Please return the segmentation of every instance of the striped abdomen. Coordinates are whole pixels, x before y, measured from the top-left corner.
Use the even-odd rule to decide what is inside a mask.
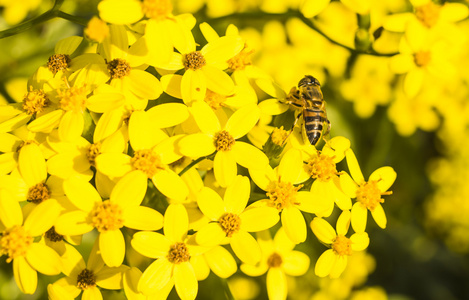
[[[325,112],[324,103],[320,108],[314,107],[308,107],[303,110],[304,128],[309,141],[312,145],[316,145],[319,141],[322,135],[325,125],[326,127],[326,134],[329,132],[330,123]]]

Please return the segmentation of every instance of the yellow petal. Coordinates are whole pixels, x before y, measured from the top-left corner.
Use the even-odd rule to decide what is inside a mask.
[[[289,109],[289,105],[284,104],[280,102],[276,99],[268,99],[259,103],[258,107],[263,114],[272,115],[279,115],[285,112]]]
[[[82,294],[82,300],[102,300],[103,298],[102,294],[100,290],[97,286],[92,286],[87,289],[84,290]]]
[[[40,183],[46,182],[47,174],[47,169],[45,160],[41,151],[38,145],[34,144],[28,144],[21,148],[18,159],[18,165],[22,176],[28,186],[32,187]]]
[[[295,207],[287,207],[282,210],[281,217],[282,224],[288,236],[294,243],[298,244],[304,242],[306,239],[307,234],[306,230],[306,226],[304,218],[299,209]]]
[[[124,95],[116,91],[110,92],[100,94],[96,94],[88,98],[87,103],[87,108],[91,111],[99,113],[103,113],[111,110],[123,105],[125,100]],[[110,86],[106,84],[103,86],[107,86],[113,90],[115,89]]]
[[[351,220],[352,228],[353,228],[355,232],[360,233],[364,232],[366,228],[368,210],[360,203],[358,202],[353,205],[351,212]]]
[[[469,8],[465,5],[462,3],[450,3],[448,2],[443,5],[439,13],[439,19],[448,22],[457,22],[462,20],[466,18],[469,14]]]
[[[232,236],[230,243],[232,249],[239,259],[243,262],[250,264],[256,264],[261,258],[261,250],[256,240],[248,233],[244,231],[239,231]]]
[[[183,104],[179,103],[165,103],[153,107],[148,110],[147,113],[152,121],[153,125],[159,128],[165,128],[174,126],[181,123],[186,120],[189,116],[189,112],[187,106]]]
[[[73,53],[78,47],[83,40],[83,37],[76,36],[72,36],[63,39],[58,42],[55,46],[54,50],[55,54],[67,54],[69,55]]]
[[[353,251],[361,251],[365,250],[368,246],[370,241],[368,234],[365,232],[361,233],[356,233],[351,236],[350,239],[352,243],[352,245],[351,246]]]
[[[147,183],[148,177],[142,172],[137,170],[129,173],[122,178],[118,182],[113,189],[110,196],[110,200],[115,203],[119,205],[119,207],[125,211],[126,208],[134,207],[140,205],[146,193],[147,187]]]
[[[404,90],[406,94],[409,98],[412,98],[416,96],[421,89],[422,86],[424,81],[425,72],[423,69],[419,68],[415,68],[410,71],[409,71],[405,77],[404,82]]]
[[[130,163],[131,157],[125,154],[121,153],[104,153],[99,155],[96,159],[96,166],[99,171],[104,174],[112,178],[117,177],[121,177],[128,173],[132,171],[133,169]]]
[[[284,272],[281,268],[270,268],[267,273],[266,282],[268,295],[269,299],[273,299],[277,300],[286,299],[288,291],[287,283],[287,279]]]
[[[387,30],[395,32],[404,32],[407,24],[410,19],[415,18],[415,14],[408,12],[410,13],[401,13],[388,15],[384,20],[383,25],[383,27]]]
[[[380,192],[384,192],[388,190],[394,182],[396,180],[397,174],[392,167],[381,167],[373,172],[369,177],[369,181],[376,181]]]
[[[132,247],[138,252],[143,255],[152,258],[156,258],[165,257],[170,249],[171,243],[165,236],[159,233],[155,232],[141,231],[134,234],[131,243]]]
[[[18,154],[14,152],[9,152],[11,153],[6,153],[0,154],[0,174],[8,174],[12,172],[17,166],[17,162]]]
[[[195,134],[191,134],[184,137],[179,141],[178,145],[180,152],[186,156],[192,157],[194,158],[206,156],[211,154],[217,150],[215,146],[213,137],[204,133],[197,133]]]
[[[187,212],[185,208],[182,204],[170,204],[166,210],[164,216],[164,230],[165,236],[169,239],[174,242],[182,242],[186,236],[189,226],[189,222]]]
[[[100,118],[96,125],[95,131],[94,133],[93,140],[96,142],[103,140],[119,129],[122,125],[124,117],[124,109],[115,109],[110,111],[103,113]]]
[[[137,206],[133,207],[128,207],[123,211],[124,226],[134,229],[139,230],[160,230],[163,226],[163,216],[157,211],[149,207],[143,206]]]
[[[167,137],[161,130],[154,127],[149,114],[143,111],[136,111],[132,113],[129,122],[129,137],[131,145],[134,150],[150,149],[163,139]]]
[[[197,203],[200,209],[206,217],[207,216],[210,220],[218,220],[225,212],[225,204],[219,194],[210,188],[205,187],[197,194]]]
[[[80,209],[87,212],[91,211],[95,205],[95,203],[98,203],[102,201],[101,197],[94,187],[90,183],[83,179],[79,177],[73,176],[64,181],[63,185],[64,191],[67,196],[74,205]]]
[[[273,181],[277,181],[276,175],[274,171],[270,166],[271,165],[267,165],[262,169],[249,169],[249,173],[254,183],[260,188],[265,191],[269,190],[268,189],[269,184]]]
[[[124,237],[121,231],[118,229],[116,230],[111,230],[100,232],[99,237],[99,248],[103,259],[106,264],[110,267],[117,267],[121,265],[123,261],[125,253],[125,242]]]
[[[118,290],[122,288],[123,275],[126,271],[130,269],[127,265],[122,265],[118,267],[111,267],[105,266],[100,270],[96,274],[96,283],[99,287],[103,288],[108,289]]]
[[[148,295],[154,294],[164,287],[170,280],[173,268],[173,264],[169,262],[166,258],[160,258],[149,265],[140,278],[138,285],[138,290],[142,292],[143,294]]]
[[[31,266],[36,270],[41,273],[47,275],[56,275],[61,273],[62,268],[60,256],[51,248],[43,244],[37,243],[33,243],[28,250],[26,257],[26,259]]]
[[[351,175],[354,180],[357,184],[360,184],[364,182],[364,178],[360,168],[359,164],[355,155],[352,149],[348,149],[346,152],[347,165],[349,169]]]
[[[219,38],[219,35],[208,23],[204,22],[199,25],[200,30],[202,33],[204,37],[209,43]]]
[[[314,17],[324,10],[330,2],[330,0],[321,0],[317,1],[307,0],[306,2],[305,0],[301,8],[301,13],[307,18],[312,18]]]
[[[13,197],[10,192],[5,189],[0,189],[0,219],[7,229],[16,225],[22,225],[23,221],[23,214],[19,202],[13,200]]]
[[[333,227],[325,220],[321,218],[315,217],[311,223],[311,228],[313,232],[320,241],[326,244],[332,244],[337,235]]]
[[[83,131],[84,127],[84,119],[82,114],[77,112],[71,111],[67,111],[62,117],[59,124],[58,130],[59,136],[62,141],[68,141],[72,142],[80,137]]]
[[[206,252],[205,256],[207,263],[212,271],[220,278],[227,278],[234,274],[237,270],[237,264],[235,260],[231,254],[228,250],[221,246],[217,246]]]
[[[63,110],[55,110],[53,111],[48,113],[40,116],[27,125],[28,129],[34,132],[48,132],[52,131],[52,129],[56,128],[59,124],[64,112]]]
[[[310,260],[309,256],[302,252],[298,251],[292,251],[285,254],[282,258],[283,262],[282,267],[286,274],[293,276],[301,276],[305,274],[308,270],[310,265]]]
[[[201,245],[205,247],[212,247],[220,244],[226,236],[226,232],[223,230],[218,222],[211,222],[204,226],[198,230],[195,237],[196,239],[197,244]]]
[[[44,201],[35,207],[34,209],[25,220],[24,225],[25,229],[33,236],[37,236],[41,235],[51,228],[54,224],[62,211],[62,207],[59,205],[55,199],[49,199]]]
[[[358,189],[358,185],[357,184],[351,177],[348,173],[342,173],[340,176],[340,186],[343,192],[348,196],[352,198],[356,198],[356,193]]]
[[[279,177],[282,182],[287,182],[294,183],[298,177],[301,169],[302,169],[303,163],[302,159],[301,152],[295,149],[291,149],[285,153],[279,164],[277,172]]]
[[[181,91],[181,87],[182,75],[174,74],[169,74],[161,77],[160,79],[164,92],[173,97],[178,99],[182,99]]]
[[[373,219],[374,219],[378,226],[384,229],[385,228],[386,228],[387,223],[387,219],[383,208],[382,208],[381,204],[378,203],[376,207],[375,207],[373,211],[371,211]]]
[[[205,77],[201,70],[194,71],[188,68],[183,75],[181,82],[181,92],[182,98],[185,104],[190,105],[195,101],[201,101],[204,99],[207,87],[207,82]]]
[[[215,155],[214,162],[214,174],[217,181],[222,187],[226,187],[230,185],[235,179],[237,175],[237,166],[236,161],[232,152],[233,151],[220,151]]]
[[[138,282],[142,274],[142,273],[138,268],[134,267],[132,267],[124,273],[123,280],[123,286],[125,294],[129,299],[141,300],[145,300],[146,298],[145,296],[140,293],[139,292],[137,286],[138,288]]]
[[[331,273],[332,269],[336,262],[337,258],[332,249],[328,249],[330,250],[327,250],[321,255],[316,263],[315,268],[315,274],[319,277],[325,277]]]
[[[235,90],[235,86],[233,81],[229,75],[221,70],[213,66],[207,65],[201,69],[201,71],[205,77],[207,90],[208,89],[218,94],[223,95],[229,95],[233,94]]]
[[[116,24],[129,24],[134,23],[140,20],[143,16],[143,14],[141,6],[141,2],[136,0],[107,0],[101,1],[98,5],[99,15],[101,19],[109,23]]]
[[[217,64],[225,62],[240,52],[244,48],[244,43],[241,37],[237,36],[224,36],[220,38],[210,42],[202,48],[201,52],[206,60],[208,64]]]
[[[249,169],[254,168],[263,169],[265,165],[269,165],[269,160],[267,156],[261,150],[250,144],[240,141],[236,141],[232,149],[237,163],[242,166]]]
[[[178,295],[181,299],[185,299],[189,300],[191,299],[195,299],[198,291],[198,282],[196,278],[194,270],[192,266],[189,262],[184,262],[179,264],[175,265],[173,274],[175,285],[176,290]]]
[[[225,126],[225,130],[229,132],[235,140],[245,135],[255,126],[259,119],[260,113],[259,109],[257,105],[251,104],[253,105],[247,105],[240,109],[235,112],[229,119]]]
[[[15,280],[19,288],[23,293],[28,294],[32,294],[36,291],[37,283],[37,271],[33,269],[27,261],[25,257],[21,256],[14,259],[13,262],[13,272]]]
[[[241,225],[240,229],[245,230],[249,232],[256,232],[268,229],[272,227],[277,224],[280,218],[279,213],[277,209],[272,207],[256,207],[254,208],[247,209],[242,213],[240,215],[241,221]]]
[[[335,263],[330,273],[330,278],[338,278],[342,274],[345,269],[347,265],[347,263],[348,257],[344,255],[345,256],[337,256],[337,258]]]
[[[160,82],[155,76],[148,72],[142,70],[134,69],[131,72],[129,77],[130,91],[134,94],[141,99],[145,99],[149,100],[156,99],[162,94],[163,90]]]
[[[189,109],[195,120],[200,130],[204,133],[208,133],[213,134],[221,130],[220,122],[217,117],[213,111],[207,103],[202,101],[193,103],[191,109]]]
[[[147,23],[145,29],[145,38],[146,44],[148,48],[150,59],[148,63],[151,65],[157,65],[169,62],[170,61],[173,48],[169,35],[164,25],[164,22],[159,22],[155,20],[151,19]]]
[[[391,71],[397,74],[404,74],[406,73],[415,66],[415,64],[412,55],[404,54],[397,54],[390,58],[390,67]]]
[[[65,247],[65,250],[61,257],[62,257],[62,271],[65,275],[70,276],[75,272],[82,272],[80,271],[86,268],[86,266],[85,262],[79,251],[73,246],[69,244],[65,243],[63,244],[65,244],[64,249]]]
[[[170,169],[165,169],[167,170],[162,170],[156,173],[152,178],[153,183],[154,183],[158,190],[162,193],[167,197],[171,199],[178,200],[184,200],[188,196],[189,192],[187,186],[180,176]]]
[[[60,216],[56,222],[54,226],[57,233],[64,235],[80,235],[89,232],[95,228],[92,225],[87,223],[88,213],[80,211],[75,211],[67,213]]]
[[[280,100],[281,99],[286,99],[286,94],[284,90],[277,84],[270,79],[262,78],[260,78],[256,80],[256,84],[266,93],[272,97]]]
[[[224,197],[224,204],[226,208],[227,212],[231,212],[238,215],[242,213],[246,206],[250,196],[250,191],[251,191],[249,178],[245,176],[238,175],[235,179],[232,185],[228,186],[225,192]]]

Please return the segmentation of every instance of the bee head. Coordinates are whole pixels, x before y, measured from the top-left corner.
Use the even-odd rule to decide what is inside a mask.
[[[307,75],[299,81],[298,86],[298,87],[307,86],[311,85],[320,86],[320,84],[318,80],[314,77],[310,75]]]

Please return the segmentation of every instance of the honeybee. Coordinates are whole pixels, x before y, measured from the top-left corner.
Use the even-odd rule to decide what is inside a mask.
[[[292,131],[302,114],[303,118],[303,129],[311,145],[316,146],[321,138],[329,134],[331,127],[330,121],[328,120],[326,110],[326,104],[324,100],[319,81],[314,77],[310,75],[307,75],[300,80],[297,87],[293,87],[290,92],[285,103],[291,105],[301,111],[297,116],[293,125]]]

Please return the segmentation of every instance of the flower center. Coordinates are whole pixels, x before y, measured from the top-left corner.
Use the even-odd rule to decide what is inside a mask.
[[[3,255],[8,255],[7,263],[18,257],[25,256],[28,249],[33,242],[33,237],[28,234],[22,226],[16,225],[3,231],[3,235],[0,239],[0,253]]]
[[[148,178],[152,178],[158,171],[167,169],[166,167],[161,161],[160,156],[149,149],[145,149],[143,150],[139,150],[135,151],[134,155],[131,160],[131,164],[134,169],[143,171],[147,176]]]
[[[422,67],[426,66],[430,61],[431,59],[431,55],[430,51],[420,51],[414,54],[414,61],[417,66]]]
[[[32,115],[39,112],[39,113],[43,111],[45,107],[47,107],[50,103],[50,102],[46,94],[43,90],[34,90],[30,86],[30,91],[24,96],[22,106],[23,109],[27,114]]]
[[[190,255],[187,247],[185,243],[179,242],[177,242],[170,247],[170,250],[167,257],[170,262],[176,264],[189,261],[190,257]]]
[[[436,24],[438,20],[441,7],[431,1],[430,1],[426,4],[415,8],[415,14],[418,20],[425,26],[429,28],[430,28]]]
[[[392,193],[391,191],[381,193],[377,185],[377,181],[370,181],[360,185],[357,191],[357,201],[358,201],[371,211],[373,211],[379,203],[384,203],[384,199],[381,198],[381,195],[388,195]]]
[[[254,52],[253,48],[252,50],[247,50],[247,46],[245,43],[245,45],[241,52],[240,52],[236,55],[227,61],[230,71],[243,70],[245,69],[245,67],[252,64],[251,57],[251,56]]]
[[[60,100],[59,101],[61,109],[68,111],[82,112],[85,110],[86,106],[87,95],[86,88],[83,86],[79,88],[77,87],[71,87],[68,89],[61,90],[57,90],[58,96]]]
[[[116,230],[122,227],[124,221],[122,216],[123,214],[121,207],[117,204],[113,203],[109,200],[104,201],[96,204],[92,211],[90,212],[92,225],[100,232],[112,230]]]
[[[202,67],[206,65],[206,61],[203,55],[198,51],[195,51],[184,55],[183,63],[186,70],[188,69],[195,70],[201,69]]]
[[[81,289],[81,290],[85,290],[91,287],[92,287],[96,286],[96,279],[94,273],[90,270],[86,269],[82,269],[84,270],[80,272],[77,277],[77,287]]]
[[[328,156],[323,154],[318,151],[318,155],[315,157],[308,160],[307,165],[308,172],[312,178],[317,179],[321,181],[326,182],[330,180],[338,174],[336,167],[336,165],[333,160],[333,157]]]
[[[270,268],[277,268],[281,266],[283,262],[282,258],[279,254],[274,252],[274,253],[271,254],[267,260],[267,264],[269,267]]]
[[[44,183],[40,183],[29,188],[27,197],[27,201],[37,204],[38,204],[50,198],[50,192],[46,184]]]
[[[227,237],[230,237],[235,233],[239,231],[241,223],[241,219],[240,218],[237,214],[229,213],[225,213],[224,215],[220,217],[219,222],[220,225],[226,234]]]
[[[84,31],[85,35],[91,40],[100,43],[109,35],[109,28],[105,22],[98,18],[98,17],[95,16],[91,18],[92,19],[88,22],[87,26]]]
[[[296,195],[298,190],[301,189],[302,185],[297,187],[293,186],[290,182],[283,182],[279,180],[270,182],[267,193],[266,194],[270,199],[269,205],[276,208],[280,211],[284,208],[292,205],[299,204],[296,200]]]
[[[89,162],[91,166],[96,167],[96,163],[95,161],[96,157],[100,154],[101,144],[102,143],[98,142],[94,144],[91,144],[86,154]]]
[[[274,128],[271,135],[271,139],[274,144],[278,146],[282,146],[289,135],[289,131],[284,130],[284,127],[282,126],[279,128]]]
[[[155,19],[160,20],[165,18],[170,15],[173,9],[173,7],[171,1],[167,0],[143,0],[142,6],[142,10],[146,17],[150,19]]]
[[[217,151],[227,151],[231,150],[231,147],[235,144],[235,140],[227,131],[223,130],[216,134],[214,138],[215,142],[215,146]]]
[[[126,61],[122,59],[118,58],[116,58],[108,63],[108,69],[110,73],[112,79],[117,79],[122,78],[129,75],[131,70],[131,68],[130,64]]]
[[[338,235],[335,239],[332,245],[333,250],[336,254],[341,256],[346,255],[350,256],[352,255],[352,251],[351,246],[352,243],[350,239],[344,236],[340,235]]]
[[[206,94],[204,100],[212,109],[212,110],[216,110],[223,106],[223,104],[226,100],[226,96],[219,94],[207,89],[206,92]]]
[[[59,234],[55,231],[55,227],[54,226],[45,232],[45,237],[49,239],[50,241],[55,242],[59,242],[63,240],[64,238],[64,236]]]
[[[55,75],[57,72],[65,69],[69,67],[69,63],[71,62],[71,59],[69,55],[65,54],[55,54],[51,56],[50,56],[48,60],[47,66],[50,71]]]

